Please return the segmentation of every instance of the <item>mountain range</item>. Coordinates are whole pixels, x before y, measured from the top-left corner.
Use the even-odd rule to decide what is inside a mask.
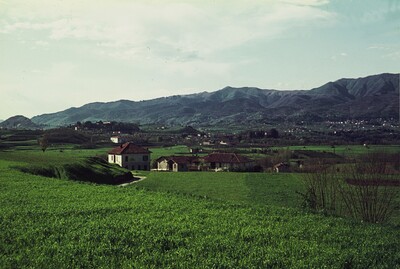
[[[261,89],[253,87],[245,87],[239,88],[227,87],[214,92],[204,92],[186,95],[178,95],[142,101],[136,101],[122,100],[104,103],[100,102],[90,103],[77,108],[71,108],[55,113],[39,115],[32,118],[33,122],[38,125],[57,126],[72,124],[78,121],[110,121],[133,122],[143,124],[195,125],[236,124],[260,123],[268,121],[296,121],[300,120],[315,121],[345,119],[399,118],[399,74],[384,73],[356,79],[341,79],[310,90],[296,90],[286,91]]]

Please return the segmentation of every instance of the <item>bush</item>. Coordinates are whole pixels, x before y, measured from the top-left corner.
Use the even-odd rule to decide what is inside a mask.
[[[303,174],[303,180],[305,184],[306,188],[306,192],[303,194],[299,193],[303,196],[303,206],[315,211],[323,212],[327,214],[337,214],[338,208],[338,184],[339,182],[336,173],[333,173],[333,168],[325,165],[316,165],[312,168],[315,169],[310,173]]]

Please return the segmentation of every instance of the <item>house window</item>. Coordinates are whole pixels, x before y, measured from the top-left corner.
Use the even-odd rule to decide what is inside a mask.
[[[146,155],[143,156],[143,161],[148,161],[148,156]]]
[[[128,162],[129,159],[128,156],[125,156],[125,162]]]
[[[144,165],[144,170],[147,170],[147,165]]]
[[[141,170],[141,165],[138,165],[138,166],[137,170]]]

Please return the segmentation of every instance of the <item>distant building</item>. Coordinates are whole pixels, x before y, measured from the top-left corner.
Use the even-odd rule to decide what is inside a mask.
[[[119,144],[125,143],[129,141],[132,137],[129,135],[120,134],[118,135],[111,136],[110,140],[114,143]]]
[[[205,157],[204,158],[204,162],[206,166],[208,166],[209,170],[222,171],[243,171],[252,168],[254,165],[254,161],[244,156],[234,153],[212,153]]]
[[[129,142],[115,148],[108,152],[108,162],[117,164],[120,166],[130,170],[150,170],[150,156],[151,152],[147,149],[133,144]]]

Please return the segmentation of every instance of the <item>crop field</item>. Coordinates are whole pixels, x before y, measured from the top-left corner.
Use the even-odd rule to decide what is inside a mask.
[[[147,179],[137,183],[137,186],[154,191],[163,191],[211,198],[211,199],[236,202],[244,202],[253,205],[273,205],[277,206],[299,208],[301,203],[300,195],[295,193],[299,191],[303,191],[304,187],[299,174],[291,173],[272,174],[270,173],[242,173],[186,172],[172,173],[166,172],[152,172],[147,175]]]
[[[397,268],[400,263],[400,231],[398,226],[361,223],[339,218],[307,213],[296,208],[299,202],[294,192],[302,187],[297,174],[225,173],[146,173],[148,178],[140,182],[125,187],[84,183],[63,179],[57,179],[27,174],[14,169],[15,165],[43,164],[72,161],[102,154],[108,149],[82,150],[67,148],[52,148],[44,153],[34,148],[13,150],[0,152],[0,268],[317,268]]]

